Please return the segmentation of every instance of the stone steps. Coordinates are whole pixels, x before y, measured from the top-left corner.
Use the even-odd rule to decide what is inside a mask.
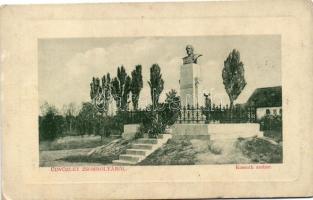
[[[123,154],[119,156],[119,157],[120,160],[124,160],[133,162],[137,162],[144,156],[140,155],[135,155],[127,154]]]
[[[137,155],[142,155],[142,156],[146,155],[146,151],[145,150],[133,149],[127,149],[126,152],[126,154]]]
[[[134,141],[131,147],[131,148],[126,150],[126,154],[122,154],[119,156],[119,160],[115,160],[114,159],[113,164],[118,165],[134,165],[142,161],[143,160],[152,153],[163,145],[172,137],[171,134],[162,134],[162,137],[158,137],[157,139],[145,138],[138,139]]]
[[[152,144],[146,144],[138,143],[136,144],[132,144],[132,148],[135,149],[143,149],[150,150],[154,147],[153,146]]]
[[[151,139],[141,138],[143,139],[139,139],[135,141],[135,144],[157,144],[158,143],[158,139]]]
[[[123,160],[115,160],[114,159],[113,164],[118,165],[134,165],[138,162],[134,162]]]

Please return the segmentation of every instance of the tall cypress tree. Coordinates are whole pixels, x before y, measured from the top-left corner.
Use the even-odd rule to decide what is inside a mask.
[[[158,106],[159,102],[159,98],[164,88],[164,81],[162,78],[161,70],[158,64],[153,64],[151,68],[150,69],[150,80],[148,83],[150,87],[150,91],[152,103],[153,107],[155,108]]]
[[[116,102],[116,105],[119,110],[127,109],[129,95],[131,91],[131,79],[127,74],[125,68],[122,66],[117,68],[117,77],[114,78],[112,82],[112,93],[113,97]]]
[[[244,75],[244,66],[243,64],[240,60],[240,54],[238,50],[234,49],[233,50],[230,54],[229,54],[227,58],[224,62],[224,67],[222,73],[223,83],[225,87],[225,89],[229,97],[230,101],[230,108],[233,109],[233,103],[238,97],[246,85],[247,84]]]
[[[138,105],[139,97],[141,91],[143,87],[142,71],[142,67],[141,65],[137,65],[133,71],[132,71],[131,75],[132,79],[131,81],[131,85],[132,101],[134,110],[136,110],[138,109]]]

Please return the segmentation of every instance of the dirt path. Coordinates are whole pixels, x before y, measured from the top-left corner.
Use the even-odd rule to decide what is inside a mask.
[[[247,163],[251,163],[251,160],[245,156],[244,156],[240,150],[236,148],[235,144],[236,140],[234,139],[225,139],[221,140],[217,140],[213,141],[205,140],[191,140],[191,142],[193,146],[197,153],[196,156],[197,159],[196,164],[234,164],[238,163],[242,164]]]
[[[92,148],[83,148],[85,149],[80,149],[62,150],[44,151],[40,151],[40,167],[44,167],[61,166],[85,166],[87,165],[92,166],[101,165],[103,164],[97,163],[75,162],[68,162],[60,160],[59,159],[69,156],[82,155],[86,155]]]

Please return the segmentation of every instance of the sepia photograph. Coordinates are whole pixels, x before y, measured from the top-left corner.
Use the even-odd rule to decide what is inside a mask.
[[[277,0],[265,1],[238,1],[125,3],[102,3],[39,5],[13,5],[2,7],[0,16],[1,32],[0,36],[1,66],[0,112],[2,137],[2,196],[6,199],[181,199],[232,198],[281,198],[312,197],[313,164],[312,143],[313,61],[312,0]]]
[[[228,36],[130,37],[90,38],[38,38],[38,88],[40,112],[38,116],[40,167],[69,166],[132,165],[152,166],[157,165],[206,165],[229,164],[283,163],[282,100],[281,65],[281,35],[232,35]]]

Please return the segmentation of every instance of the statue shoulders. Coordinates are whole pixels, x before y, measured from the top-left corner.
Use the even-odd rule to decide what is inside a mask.
[[[193,63],[197,64],[197,59],[201,56],[203,55],[200,54],[195,54],[181,58],[183,59],[183,64],[189,64]]]
[[[183,60],[183,64],[188,64],[193,63],[193,57],[191,56],[187,56],[182,58]]]
[[[194,54],[193,56],[193,60],[194,58],[195,60],[202,56],[202,54]]]

